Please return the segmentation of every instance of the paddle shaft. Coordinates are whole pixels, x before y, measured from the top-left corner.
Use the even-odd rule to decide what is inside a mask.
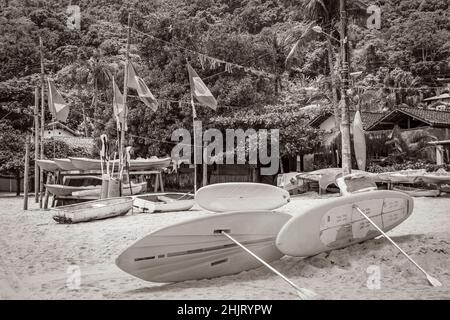
[[[430,277],[426,271],[421,267],[404,251],[382,230],[361,210],[358,206],[354,205],[354,208],[367,220],[387,239],[404,255],[423,273],[428,277]]]
[[[231,236],[224,231],[221,231],[222,234],[232,241],[241,248],[273,272],[284,280],[298,292],[302,299],[306,299],[307,295],[303,294],[303,289],[299,287],[285,276],[262,259],[255,254],[240,243]]]

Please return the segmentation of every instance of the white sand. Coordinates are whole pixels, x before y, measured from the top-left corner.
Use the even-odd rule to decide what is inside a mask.
[[[69,225],[60,225],[53,221],[49,211],[38,210],[34,199],[30,199],[30,211],[21,211],[23,199],[2,194],[0,198],[0,298],[45,299],[254,299],[296,299],[297,297],[286,283],[263,267],[235,275],[212,279],[171,284],[158,284],[146,282],[124,273],[115,266],[114,261],[118,254],[139,239],[158,228],[180,221],[206,214],[198,209],[187,212],[156,214],[136,214],[99,221]],[[271,264],[300,286],[313,290],[326,299],[450,299],[450,198],[415,198],[415,210],[409,219],[388,234],[426,270],[441,281],[443,286],[439,288],[429,286],[424,276],[385,239],[378,239],[305,259],[286,257]],[[293,198],[290,204],[279,210],[295,214],[327,199],[309,194]],[[66,271],[74,265],[79,266],[81,274],[81,283],[78,290],[73,290],[65,284],[70,276]],[[381,271],[380,289],[369,289],[366,284],[369,276],[367,268],[373,265]]]

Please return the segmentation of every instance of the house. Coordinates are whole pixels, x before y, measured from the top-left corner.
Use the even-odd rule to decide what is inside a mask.
[[[391,111],[378,119],[365,128],[368,131],[391,130],[397,125],[398,125],[400,129],[408,130],[417,129],[426,129],[439,139],[444,140],[450,139],[450,112],[434,110],[413,108],[399,108]]]
[[[427,103],[427,109],[435,110],[440,111],[450,111],[450,94],[448,93],[444,93],[439,95],[422,100]]]
[[[71,129],[65,125],[61,123],[56,121],[57,122],[52,122],[45,125],[44,132],[44,139],[48,139],[56,137],[75,137],[79,136],[79,133]]]
[[[450,163],[450,145],[447,140],[450,140],[450,112],[446,111],[412,108],[399,108],[388,113],[372,124],[366,129],[370,136],[385,131],[392,131],[396,125],[400,128],[403,134],[407,135],[419,130],[432,136],[438,140],[433,143],[428,144],[434,148],[434,151],[428,153],[427,157],[431,160],[439,164]]]
[[[312,127],[323,130],[326,132],[331,133],[335,127],[335,121],[334,114],[330,112],[326,112],[317,116],[310,121],[309,124]],[[381,118],[384,114],[383,113],[367,112],[361,112],[361,118],[365,129],[371,126],[375,122]],[[350,111],[349,115],[350,117],[350,122],[352,123],[355,116],[356,111]]]
[[[89,137],[82,137],[78,132],[73,130],[65,125],[61,123],[56,121],[56,122],[49,123],[45,126],[44,133],[44,139],[51,139],[51,138],[64,141],[70,148],[82,148],[90,152],[94,151],[95,144],[94,139]]]

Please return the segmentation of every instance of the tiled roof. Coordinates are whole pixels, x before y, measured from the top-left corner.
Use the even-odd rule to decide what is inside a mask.
[[[400,110],[410,115],[426,122],[433,126],[446,127],[450,127],[450,112],[424,109],[412,108],[402,108]]]
[[[378,130],[382,126],[383,122],[394,122],[398,121],[399,116],[404,115],[408,116],[414,119],[434,127],[439,127],[450,128],[450,112],[425,109],[413,108],[400,108],[394,110],[372,123],[366,130]]]

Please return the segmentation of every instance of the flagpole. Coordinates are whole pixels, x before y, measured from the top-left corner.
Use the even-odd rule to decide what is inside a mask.
[[[196,115],[195,103],[194,102],[192,91],[191,92],[191,102],[192,108],[193,128],[193,132],[194,140],[193,138],[194,156],[194,194],[196,193],[197,189],[197,169],[196,158],[197,154],[196,143],[195,121],[197,116]]]
[[[128,28],[127,37],[126,58],[124,76],[123,105],[124,103],[123,116],[123,120],[121,126],[120,148],[119,153],[120,173],[119,180],[122,181],[122,175],[124,162],[125,132],[128,112],[127,107],[127,99],[128,77],[129,51],[130,51],[131,22],[131,15],[129,12],[128,17]]]
[[[40,54],[41,76],[41,122],[40,135],[41,133],[40,140],[40,160],[44,159],[44,137],[45,115],[45,101],[44,103],[45,95],[45,78],[44,69],[43,44],[42,39],[43,38],[39,37],[40,47]],[[44,182],[44,172],[42,168],[40,168],[40,174],[39,176],[40,180],[39,185],[40,183],[40,188],[39,193],[40,191],[39,202],[41,209],[43,204]]]
[[[35,128],[34,132],[35,136],[34,135],[35,141],[35,156],[34,154],[35,159],[34,170],[35,174],[34,181],[35,203],[39,203],[39,171],[40,169],[37,163],[37,160],[39,160],[39,152],[40,140],[39,135],[40,137],[39,118],[39,89],[36,85],[35,90],[35,94],[34,117],[34,122]]]

